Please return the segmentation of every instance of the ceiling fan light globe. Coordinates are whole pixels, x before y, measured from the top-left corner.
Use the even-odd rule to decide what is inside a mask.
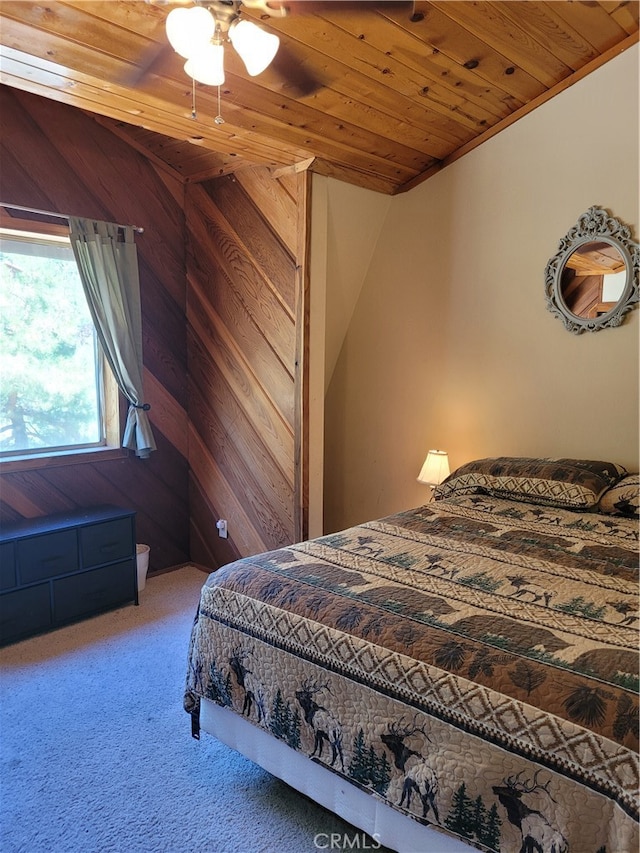
[[[223,84],[225,80],[224,65],[224,48],[222,44],[208,44],[188,59],[184,66],[185,72],[194,79],[206,85],[218,86]]]
[[[175,51],[184,58],[188,59],[197,53],[212,40],[215,30],[215,20],[209,11],[203,7],[193,7],[191,8],[176,8],[169,13],[166,20],[166,31],[168,40]]]
[[[255,76],[263,72],[273,60],[278,50],[280,41],[277,35],[267,32],[249,21],[241,20],[234,23],[229,30],[229,37],[233,46],[241,58],[250,76]]]

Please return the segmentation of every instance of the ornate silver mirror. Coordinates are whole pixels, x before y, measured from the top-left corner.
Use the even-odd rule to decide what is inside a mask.
[[[639,275],[640,259],[640,247],[632,238],[631,229],[603,209],[591,206],[578,220],[576,224],[559,243],[558,252],[549,260],[545,272],[545,290],[548,309],[562,320],[566,328],[577,334],[620,325],[625,315],[640,299]]]

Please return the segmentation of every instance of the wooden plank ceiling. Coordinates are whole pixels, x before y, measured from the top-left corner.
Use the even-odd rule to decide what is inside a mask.
[[[197,119],[192,118],[192,86],[182,67],[184,61],[168,47],[164,26],[166,15],[178,3],[138,0],[74,0],[39,2],[4,0],[0,5],[1,80],[4,84],[79,107],[111,127],[142,152],[194,183],[259,163],[276,170],[286,167],[305,168],[390,195],[414,186],[638,41],[639,2],[556,0],[552,2],[443,0],[385,3],[297,0],[286,3],[288,15],[280,17],[227,0],[208,3],[214,7],[238,6],[242,16],[279,35],[282,43],[274,64],[256,78],[249,77],[230,44],[225,51],[226,82],[220,90],[198,84],[196,92]],[[213,121],[220,112],[224,123]]]

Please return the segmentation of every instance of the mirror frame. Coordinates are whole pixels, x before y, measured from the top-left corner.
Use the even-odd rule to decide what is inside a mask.
[[[548,261],[545,271],[545,288],[547,308],[561,319],[567,329],[577,334],[587,331],[597,331],[604,328],[619,326],[623,321],[625,314],[633,309],[640,300],[639,270],[640,266],[640,247],[632,238],[631,229],[611,214],[605,209],[593,206],[581,215],[576,223],[560,241],[557,253]],[[622,294],[614,308],[596,318],[584,318],[572,313],[565,303],[561,289],[562,275],[569,257],[583,244],[596,241],[609,243],[621,253],[626,267],[626,280]]]

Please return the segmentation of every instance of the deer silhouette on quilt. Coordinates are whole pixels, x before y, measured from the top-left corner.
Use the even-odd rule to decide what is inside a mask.
[[[250,669],[246,666],[246,662],[252,653],[244,650],[240,647],[235,647],[229,660],[230,667],[235,676],[238,685],[244,694],[242,714],[250,717],[252,708],[255,703],[258,724],[266,717],[265,706],[265,697],[263,685]]]
[[[389,723],[387,732],[380,735],[383,743],[393,755],[395,765],[404,775],[404,779],[401,797],[399,805],[409,810],[413,796],[417,794],[422,803],[423,812],[422,817],[426,819],[431,808],[438,823],[440,822],[436,801],[438,790],[438,781],[435,772],[419,751],[409,748],[405,742],[408,738],[418,732],[424,735],[426,739],[430,740],[423,727],[416,726],[414,717],[414,724],[404,725],[403,721]]]
[[[324,742],[331,746],[332,756],[330,764],[334,766],[338,758],[340,759],[341,769],[345,771],[342,744],[342,728],[338,719],[325,707],[317,703],[314,697],[325,690],[331,692],[328,683],[320,684],[310,679],[305,679],[302,684],[301,689],[295,692],[295,696],[303,711],[305,721],[312,729],[314,733],[314,747],[310,757],[322,756]]]
[[[528,806],[522,799],[523,795],[543,791],[553,800],[548,789],[551,779],[542,785],[538,783],[539,770],[530,781],[520,780],[521,773],[506,778],[501,786],[493,786],[493,791],[507,812],[508,821],[520,831],[522,838],[522,844],[518,853],[568,853],[569,848],[568,842],[559,830],[553,826],[541,812]]]

